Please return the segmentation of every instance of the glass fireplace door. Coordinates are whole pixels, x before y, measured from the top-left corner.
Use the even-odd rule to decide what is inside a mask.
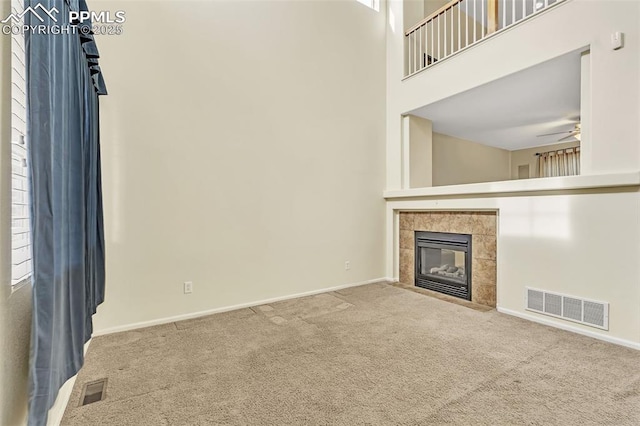
[[[466,284],[467,280],[465,266],[465,252],[460,250],[443,249],[427,247],[420,247],[420,274],[425,275],[435,275],[441,277],[446,277],[458,281],[462,284]]]
[[[471,301],[471,273],[472,261],[471,256],[472,250],[472,236],[468,234],[447,233],[424,231],[415,231],[415,285],[424,288],[462,298]]]

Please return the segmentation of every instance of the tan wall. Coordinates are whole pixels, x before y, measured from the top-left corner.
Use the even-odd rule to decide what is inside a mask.
[[[466,14],[463,8],[456,6],[438,18],[440,22],[438,27],[437,20],[434,26],[433,31],[435,38],[432,49],[431,41],[427,41],[427,54],[435,58],[441,58],[459,50],[474,42],[474,22],[475,24],[475,39],[481,39],[484,28],[481,24]],[[447,1],[441,1],[425,0],[424,5],[424,18],[449,2]],[[430,23],[426,29],[429,40],[430,39],[431,31]],[[459,19],[461,23],[460,28],[460,38],[458,34],[458,23]],[[446,21],[446,33],[445,30],[445,19]],[[453,47],[450,45],[453,40]]]
[[[0,425],[7,425],[11,426],[25,424],[26,419],[28,366],[31,313],[31,286],[24,286],[11,294],[11,235],[11,185],[11,69],[11,37],[0,34],[0,200],[0,273]],[[4,0],[0,5],[0,16],[5,17],[10,13],[10,2]]]
[[[410,188],[430,187],[433,183],[432,170],[432,155],[433,151],[432,144],[432,121],[423,118],[409,115],[410,136]]]
[[[93,1],[93,10],[125,10],[127,18],[122,36],[96,36],[109,95],[101,100],[102,151],[107,265],[106,300],[96,315],[96,332],[313,291],[384,277],[384,243],[385,51],[386,13],[373,11],[357,2],[305,1],[232,1],[190,2],[176,1],[152,2],[124,1]],[[193,294],[183,295],[184,281],[193,281]]]
[[[415,47],[411,49],[413,58],[409,58],[409,43],[405,43],[405,71],[408,71],[410,64],[420,64],[425,59],[420,56],[423,51],[429,56],[435,59],[443,58],[454,53],[481,38],[484,28],[479,22],[475,21],[464,12],[464,6],[462,9],[456,6],[442,14],[435,20],[430,22],[418,32],[411,36],[411,40],[416,42]],[[412,27],[425,18],[449,2],[445,0],[427,0],[423,2],[419,0],[405,0],[403,11],[405,31]],[[461,24],[459,37],[458,24],[459,20]]]
[[[450,1],[444,0],[424,0],[423,3],[424,17],[425,17],[431,14],[449,2]]]
[[[486,146],[478,143],[456,138],[448,135],[433,133],[433,186],[510,180],[510,151]]]
[[[424,7],[425,3],[421,0],[403,0],[403,26],[404,32],[415,25],[426,16]]]
[[[537,156],[534,155],[540,152],[544,152],[580,146],[580,142],[568,142],[566,143],[562,143],[537,147],[526,149],[511,151],[511,179],[518,179],[518,168],[522,165],[529,165],[530,178],[538,177],[537,170]]]
[[[403,39],[405,39],[404,35],[407,30],[415,25],[425,17],[424,8],[424,4],[422,0],[403,0]],[[413,64],[420,63],[421,60],[419,52],[412,46],[410,51],[410,43],[403,41],[404,45],[404,54],[403,59],[405,66],[405,72],[409,72],[410,62]],[[414,52],[411,56],[410,52]]]

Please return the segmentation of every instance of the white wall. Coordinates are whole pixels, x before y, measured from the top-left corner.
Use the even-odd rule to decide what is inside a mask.
[[[384,199],[385,71],[385,13],[370,9],[355,1],[297,1],[214,2],[160,1],[92,2],[91,9],[126,10],[124,35],[97,37],[109,95],[101,99],[102,152],[107,262],[107,296],[94,321],[98,332],[133,324],[384,277]],[[182,282],[194,282],[194,294],[183,295]],[[344,261],[351,261],[351,271],[345,271]]]
[[[463,53],[436,64],[427,71],[403,81],[403,68],[402,1],[389,1],[390,29],[387,35],[388,59],[387,70],[387,189],[401,189],[401,168],[400,159],[401,145],[400,116],[415,109],[583,47],[590,46],[590,69],[592,162],[591,167],[593,173],[603,173],[640,168],[640,123],[637,119],[640,102],[640,50],[638,46],[640,28],[637,24],[640,14],[640,2],[606,2],[583,0],[568,0],[562,4],[470,48]],[[615,51],[610,48],[610,36],[613,31],[624,31],[626,45],[623,49]]]
[[[590,158],[588,163],[591,173],[613,173],[640,169],[640,95],[639,2],[604,2],[569,0],[562,4],[432,67],[426,71],[402,82],[402,33],[392,30],[388,32],[387,117],[387,189],[400,189],[402,172],[399,116],[416,108],[450,96],[585,46],[590,46],[589,71]],[[388,202],[388,212],[409,209],[498,209],[498,305],[501,310],[566,327],[567,322],[527,312],[524,308],[524,288],[528,286],[610,302],[610,331],[605,331],[569,323],[574,329],[593,333],[599,337],[640,346],[640,267],[637,260],[640,255],[640,194],[637,187],[627,188],[500,195],[427,198]],[[402,27],[402,2],[389,2],[390,26]],[[625,47],[617,52],[610,49],[610,34],[615,31],[625,32]],[[393,252],[397,236],[388,238],[388,259],[398,264]],[[398,232],[390,212],[387,221],[388,235]]]
[[[388,209],[405,210],[461,210],[498,209],[497,267],[497,302],[498,308],[550,321],[561,326],[569,326],[607,338],[620,339],[640,346],[640,265],[637,260],[640,256],[638,241],[640,236],[640,193],[635,189],[600,191],[590,190],[544,193],[534,197],[529,194],[515,194],[493,197],[473,197],[462,199],[419,199],[388,202]],[[527,286],[610,303],[610,331],[605,331],[525,311],[525,290]]]
[[[0,34],[0,200],[0,273],[0,424],[11,426],[25,424],[26,420],[28,365],[31,312],[31,293],[30,286],[24,286],[12,294],[11,289],[11,188],[11,37]],[[10,12],[10,2],[4,0],[0,5],[0,16],[7,16]]]

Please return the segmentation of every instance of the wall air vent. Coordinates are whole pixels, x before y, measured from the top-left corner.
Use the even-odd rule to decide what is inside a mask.
[[[571,321],[606,330],[609,328],[609,304],[605,302],[601,302],[583,299],[577,297],[564,295],[531,288],[526,288],[525,305],[527,310]]]

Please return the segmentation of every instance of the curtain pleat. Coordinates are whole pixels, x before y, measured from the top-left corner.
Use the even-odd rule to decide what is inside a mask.
[[[538,177],[553,177],[579,175],[580,173],[580,147],[570,148],[538,154],[537,167],[538,173]]]
[[[86,51],[91,51],[93,60],[98,56],[92,36],[82,37],[78,34],[34,34],[26,34],[29,158],[30,163],[33,252],[33,314],[30,357],[29,426],[46,425],[48,409],[53,405],[61,385],[78,372],[84,361],[83,347],[92,334],[92,316],[104,298],[104,241],[99,147],[98,94],[106,94],[102,78],[96,79],[95,75],[100,72],[96,61],[90,62]],[[49,10],[54,6],[58,11],[56,25],[68,25],[69,11],[87,7],[83,1],[48,0],[43,1],[25,0],[25,8],[40,4]]]

